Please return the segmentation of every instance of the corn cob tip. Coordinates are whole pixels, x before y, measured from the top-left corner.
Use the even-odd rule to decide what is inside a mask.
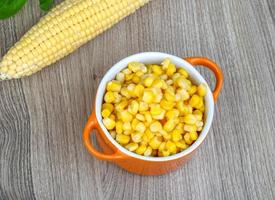
[[[0,73],[0,81],[7,80],[8,80],[12,78],[6,74],[5,74],[1,72]]]
[[[2,66],[1,68],[1,63],[0,65],[0,81],[12,79],[13,78],[9,75],[5,73],[1,70]]]

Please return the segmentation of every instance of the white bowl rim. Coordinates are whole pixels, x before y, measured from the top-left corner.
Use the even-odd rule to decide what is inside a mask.
[[[127,57],[121,60],[111,67],[107,72],[102,79],[100,83],[96,94],[95,103],[95,114],[98,122],[101,128],[108,139],[118,150],[127,155],[141,160],[159,162],[175,160],[185,156],[189,154],[199,147],[206,137],[208,133],[212,123],[214,112],[214,101],[213,97],[212,92],[204,78],[200,74],[190,63],[183,59],[173,55],[165,53],[159,52],[142,52]],[[145,157],[129,151],[122,146],[113,139],[109,132],[103,124],[102,119],[101,112],[101,108],[103,97],[106,87],[106,83],[114,78],[116,74],[126,67],[128,63],[133,61],[137,61],[145,63],[158,63],[166,58],[170,58],[177,67],[181,67],[185,69],[193,80],[192,81],[205,84],[207,88],[207,93],[204,99],[206,103],[205,110],[206,119],[204,119],[205,124],[197,140],[189,147],[185,150],[179,153],[166,157]],[[157,59],[159,61],[153,61]]]

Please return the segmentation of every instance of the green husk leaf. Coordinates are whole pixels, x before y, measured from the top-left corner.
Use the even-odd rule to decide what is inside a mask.
[[[44,11],[48,11],[51,7],[53,3],[53,0],[39,0],[40,4],[40,8]]]
[[[0,19],[5,19],[14,15],[23,7],[27,0],[0,0]]]

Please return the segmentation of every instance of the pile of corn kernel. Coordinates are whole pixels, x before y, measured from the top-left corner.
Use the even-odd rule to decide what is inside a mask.
[[[140,155],[146,156],[161,157],[172,155],[187,149],[193,142],[197,140],[199,134],[203,127],[204,102],[203,98],[206,94],[206,88],[203,84],[196,86],[188,79],[188,73],[182,68],[178,68],[172,63],[170,59],[165,59],[160,65],[152,64],[148,65],[138,62],[132,62],[128,64],[128,67],[117,74],[115,79],[107,83],[102,110],[103,123],[115,140],[121,145],[130,151]]]

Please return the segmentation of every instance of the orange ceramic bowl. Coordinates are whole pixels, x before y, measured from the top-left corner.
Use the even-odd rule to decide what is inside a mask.
[[[206,138],[212,122],[214,110],[214,103],[217,99],[223,83],[223,76],[220,68],[212,61],[206,58],[196,57],[183,59],[172,55],[156,52],[144,52],[146,53],[141,53],[130,56],[122,60],[113,66],[106,74],[101,81],[97,91],[94,110],[90,116],[83,132],[83,141],[88,151],[94,156],[99,159],[112,162],[130,172],[143,175],[160,175],[175,170],[181,166],[190,158],[191,158],[195,151]],[[193,83],[197,84],[204,83],[207,87],[207,93],[204,99],[205,103],[204,126],[198,138],[190,147],[183,151],[174,155],[166,157],[147,157],[139,155],[129,151],[123,147],[113,139],[108,131],[104,126],[102,122],[101,108],[107,82],[114,79],[117,73],[128,66],[126,65],[133,61],[138,61],[147,64],[162,62],[166,58],[170,58],[176,66],[184,68],[189,74],[189,76]],[[208,68],[215,73],[216,80],[216,86],[213,93],[204,79],[193,66],[200,65]],[[102,152],[95,149],[90,140],[90,135],[93,129],[98,130],[95,132],[98,143],[102,149]]]

